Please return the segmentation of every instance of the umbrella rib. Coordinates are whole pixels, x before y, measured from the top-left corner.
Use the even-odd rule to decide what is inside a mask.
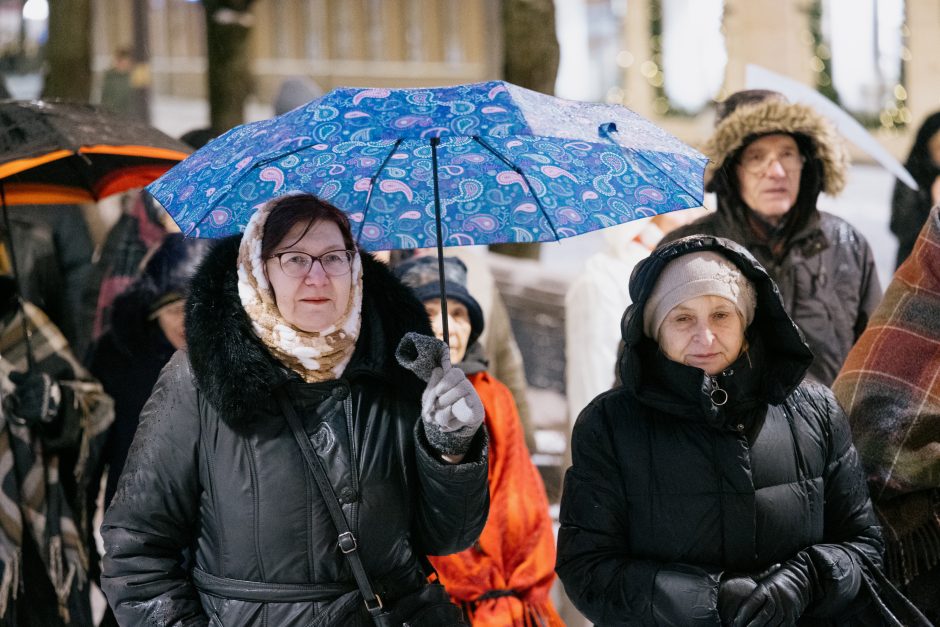
[[[641,151],[633,149],[629,149],[637,156],[642,159],[655,169],[659,171],[678,187],[688,194],[694,199],[695,197],[695,193],[685,187],[682,183],[678,181],[649,159],[643,155]]]
[[[356,243],[358,244],[366,222],[366,218],[370,203],[375,183],[389,161],[403,140],[402,138],[398,138],[392,146],[390,150],[375,173],[370,179],[370,185],[369,192],[366,199],[362,218],[356,238]]]
[[[520,167],[513,163],[506,157],[479,136],[474,134],[473,139],[479,144],[491,153],[522,177],[531,193],[533,198],[542,214],[546,219],[556,241],[560,239],[554,224],[552,220],[532,186],[527,176]]]

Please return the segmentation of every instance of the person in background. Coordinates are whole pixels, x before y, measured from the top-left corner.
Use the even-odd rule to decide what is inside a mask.
[[[706,190],[716,192],[717,211],[666,235],[666,243],[693,234],[713,235],[737,241],[756,257],[777,285],[788,313],[802,331],[815,357],[807,373],[827,386],[832,383],[847,354],[864,329],[882,294],[872,252],[866,240],[850,223],[816,208],[819,193],[836,194],[844,188],[848,159],[844,144],[827,120],[806,105],[788,102],[780,93],[763,90],[750,90],[734,93],[718,106],[716,127],[703,152],[711,159],[706,171]]]
[[[146,405],[101,533],[105,547],[101,585],[120,624],[309,625],[367,627],[377,615],[392,624],[459,625],[461,615],[442,588],[428,582],[422,556],[463,551],[480,535],[487,517],[487,444],[482,403],[464,374],[443,361],[443,343],[433,337],[425,309],[382,263],[356,249],[347,217],[341,210],[310,194],[288,194],[265,203],[251,218],[244,233],[222,240],[208,253],[191,282],[186,307],[186,351],[177,351],[163,370]],[[396,349],[405,337],[422,337],[439,350],[426,384],[404,367]],[[182,568],[180,554],[192,547],[191,571]],[[310,470],[322,464],[322,481]]]
[[[460,259],[467,268],[467,286],[482,310],[485,323],[478,341],[486,357],[488,364],[487,371],[510,390],[522,425],[527,448],[532,454],[537,451],[535,436],[536,427],[533,423],[527,394],[528,386],[522,354],[514,335],[508,310],[497,285],[488,261],[488,253],[480,250],[481,247],[456,247],[446,250],[447,254]],[[437,255],[435,247],[398,251],[393,251],[389,258],[393,265],[415,256]]]
[[[545,489],[538,471],[529,457],[513,398],[507,387],[487,371],[487,360],[479,339],[484,329],[484,318],[480,305],[467,289],[467,268],[459,259],[447,256],[444,261],[450,356],[451,362],[466,374],[482,400],[490,447],[488,479],[490,496],[490,514],[482,533],[472,547],[454,555],[429,558],[454,602],[464,607],[472,625],[498,627],[559,626],[563,624],[549,598],[549,592],[554,580],[554,538]],[[420,256],[401,263],[392,270],[426,307],[436,336],[443,339],[438,257]]]
[[[93,243],[80,205],[14,205],[7,208],[13,233],[18,275],[23,296],[43,311],[65,336],[74,355],[82,356],[90,343],[90,329],[80,323],[82,307],[82,293],[92,271]],[[0,252],[0,271],[11,272],[8,256]],[[2,246],[5,252],[8,242],[2,236]]]
[[[112,112],[123,115],[131,115],[133,111],[132,95],[133,89],[131,77],[134,64],[132,49],[125,47],[118,47],[114,53],[111,67],[104,73],[100,96],[100,105]]]
[[[177,350],[185,349],[184,308],[190,279],[209,246],[210,240],[184,238],[179,232],[167,235],[146,261],[140,276],[128,289],[116,297],[111,310],[111,322],[107,331],[91,349],[88,367],[115,402],[115,418],[108,434],[101,460],[94,476],[98,486],[103,472],[107,470],[103,506],[106,511],[112,499],[138,424],[139,416],[162,369]],[[93,575],[97,580],[100,576],[96,546],[92,543]],[[118,625],[108,607],[100,625],[107,626]],[[93,490],[90,496],[90,512],[96,506],[100,490]]]
[[[168,215],[143,192],[135,192],[124,198],[126,209],[109,231],[96,256],[89,281],[84,285],[82,316],[83,322],[90,330],[92,342],[97,341],[108,329],[111,317],[111,307],[116,297],[129,287],[138,276],[141,264],[148,252],[158,245],[167,233],[176,229]]]
[[[618,351],[621,342],[620,323],[624,310],[631,303],[627,280],[636,264],[648,256],[666,233],[701,216],[704,209],[691,209],[663,214],[603,230],[604,248],[587,259],[583,269],[572,281],[565,296],[566,385],[565,389],[571,426],[583,408],[594,398],[614,386]]]
[[[0,625],[14,627],[88,627],[92,619],[88,581],[89,561],[87,550],[92,511],[86,509],[86,497],[113,415],[113,402],[73,355],[64,336],[41,310],[28,301],[19,299],[12,276],[0,276],[0,461]]]
[[[114,299],[126,289],[137,278],[141,263],[147,254],[162,241],[165,235],[179,230],[172,218],[150,195],[141,190],[129,192],[123,199],[124,210],[118,220],[111,228],[95,256],[90,278],[83,287],[81,314],[83,327],[87,329],[92,341],[98,340],[107,330],[111,318],[110,309]],[[214,136],[210,129],[198,128],[183,134],[180,139],[195,149],[200,148]]]
[[[908,157],[905,166],[919,186],[919,190],[913,190],[900,181],[896,182],[892,198],[890,228],[898,240],[896,267],[900,266],[909,255],[932,207],[940,203],[940,110],[927,117],[919,129]]]
[[[323,89],[308,77],[291,77],[286,79],[281,83],[273,104],[274,115],[279,116],[311,101],[323,95]]]
[[[149,397],[160,372],[176,350],[185,349],[184,310],[190,279],[209,247],[210,240],[185,238],[181,233],[169,233],[147,259],[139,278],[125,291],[116,298],[111,309],[111,322],[108,330],[93,347],[88,368],[115,402],[115,418],[102,460],[108,471],[104,503],[106,508],[111,502],[132,441],[137,428],[139,415]]]
[[[832,389],[847,412],[858,451],[867,474],[872,499],[886,535],[886,574],[933,623],[940,624],[940,376],[940,207],[933,208],[912,251],[895,274],[866,330],[852,349]]]
[[[597,625],[774,626],[859,625],[874,604],[865,583],[865,571],[880,568],[883,544],[845,416],[827,387],[803,377],[813,357],[799,331],[783,307],[771,277],[745,249],[727,239],[695,235],[660,247],[636,267],[629,282],[633,301],[623,316],[620,385],[594,399],[580,414],[573,433],[573,466],[567,471],[561,506],[557,571],[574,605]]]

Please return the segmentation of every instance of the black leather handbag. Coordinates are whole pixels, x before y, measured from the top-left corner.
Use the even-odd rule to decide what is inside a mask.
[[[462,610],[451,602],[444,586],[436,582],[432,582],[395,600],[393,607],[385,607],[382,599],[375,591],[360,559],[358,543],[346,520],[341,507],[319,459],[285,390],[281,388],[274,392],[308,467],[315,480],[329,511],[338,534],[337,543],[349,563],[366,608],[376,627],[467,627]]]

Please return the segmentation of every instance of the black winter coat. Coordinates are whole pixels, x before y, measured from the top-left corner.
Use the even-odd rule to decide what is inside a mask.
[[[187,306],[187,355],[178,351],[162,373],[147,404],[116,495],[101,527],[107,553],[103,563],[102,586],[120,624],[201,625],[309,625],[334,598],[356,589],[351,570],[337,546],[337,532],[291,432],[271,395],[274,387],[285,386],[321,458],[358,543],[366,571],[387,603],[425,583],[422,554],[449,554],[470,546],[484,527],[488,508],[486,442],[482,429],[461,465],[448,465],[438,460],[424,437],[418,416],[423,383],[395,363],[392,352],[405,331],[431,332],[424,308],[381,264],[364,255],[362,327],[351,362],[339,380],[309,384],[281,366],[254,335],[236,292],[236,261],[239,238],[225,240],[209,254],[193,280]],[[359,601],[350,614],[324,624],[368,625],[369,619]],[[199,589],[179,565],[180,553],[192,546]]]
[[[827,388],[801,379],[811,358],[798,330],[782,308],[779,295],[768,275],[744,250],[725,240],[699,236],[659,249],[636,269],[631,284],[633,303],[623,318],[622,385],[596,398],[579,416],[573,435],[573,466],[567,471],[561,507],[557,570],[573,603],[590,619],[600,625],[720,625],[716,602],[722,573],[759,573],[806,550],[817,572],[816,601],[799,625],[814,625],[847,620],[868,599],[856,601],[863,553],[880,565],[882,543],[845,416]],[[699,250],[723,250],[756,286],[758,304],[748,334],[750,349],[721,375],[713,377],[696,368],[668,360],[642,330],[642,309],[664,265],[677,256]],[[711,399],[722,400],[717,385],[728,393],[728,403],[720,407]]]
[[[826,385],[830,385],[840,370],[849,351],[865,328],[882,295],[872,252],[866,240],[852,225],[838,217],[821,211],[812,211],[806,226],[794,235],[782,260],[775,261],[769,249],[754,242],[738,212],[724,206],[717,211],[667,234],[663,241],[667,242],[695,234],[723,237],[741,244],[761,263],[777,285],[787,312],[803,333],[815,357],[807,373]]]
[[[151,393],[161,371],[175,351],[155,320],[148,320],[149,302],[145,302],[140,293],[132,289],[116,297],[112,310],[112,320],[109,329],[91,348],[88,367],[115,402],[115,420],[111,427],[102,457],[102,463],[108,470],[104,504],[108,507],[112,499],[138,424],[140,414]]]

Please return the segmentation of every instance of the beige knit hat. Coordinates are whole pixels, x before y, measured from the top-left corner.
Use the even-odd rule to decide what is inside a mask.
[[[746,328],[753,320],[756,303],[756,294],[752,284],[733,263],[720,254],[708,250],[684,255],[672,260],[663,268],[643,310],[644,333],[657,341],[660,328],[668,313],[679,304],[696,297],[709,295],[722,297],[732,302],[742,317]]]

